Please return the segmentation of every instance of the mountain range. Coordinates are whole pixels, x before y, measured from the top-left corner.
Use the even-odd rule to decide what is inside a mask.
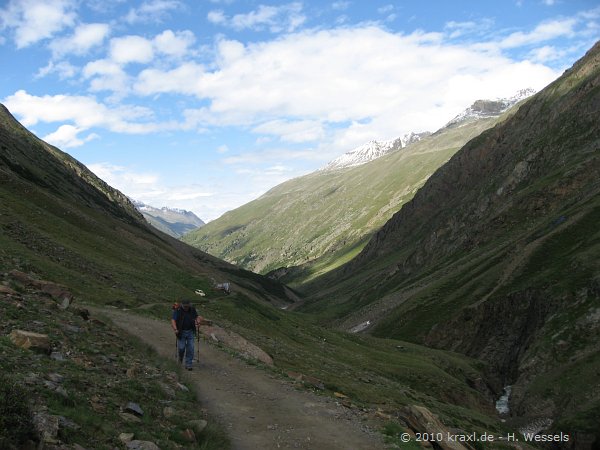
[[[192,212],[183,209],[164,207],[158,208],[151,206],[139,201],[131,200],[136,208],[152,226],[175,238],[179,238],[189,231],[202,227],[205,223]]]
[[[220,258],[259,273],[267,274],[293,285],[312,279],[348,261],[360,251],[374,232],[382,226],[410,199],[432,174],[468,141],[507,117],[518,96],[512,99],[475,102],[466,112],[435,133],[408,134],[397,140],[379,143],[373,142],[352,151],[335,160],[324,169],[286,182],[274,188],[256,200],[227,213],[203,227],[187,234],[184,241]]]

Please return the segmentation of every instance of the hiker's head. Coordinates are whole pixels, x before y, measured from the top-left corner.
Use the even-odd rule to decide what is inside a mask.
[[[183,300],[181,303],[183,309],[187,311],[190,307],[190,301],[188,300]]]

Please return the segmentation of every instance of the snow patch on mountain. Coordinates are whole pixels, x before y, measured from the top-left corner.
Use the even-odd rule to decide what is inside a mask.
[[[416,133],[410,132],[394,140],[380,141],[373,140],[348,152],[333,160],[320,170],[325,171],[329,171],[358,166],[369,162],[380,157],[403,148],[410,144],[418,141],[431,133],[426,132],[424,133]]]
[[[535,94],[536,92],[533,88],[529,88],[518,91],[514,96],[507,98],[500,98],[493,100],[476,100],[470,107],[466,109],[447,123],[445,127],[456,127],[484,118],[496,117],[500,115],[517,103]]]

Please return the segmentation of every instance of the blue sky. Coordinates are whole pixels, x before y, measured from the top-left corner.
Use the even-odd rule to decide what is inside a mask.
[[[5,0],[0,3],[0,100],[28,129],[82,161],[102,178],[129,196],[155,206],[169,206],[189,209],[208,221],[259,196],[282,181],[313,171],[345,152],[372,139],[391,139],[411,131],[435,131],[475,100],[511,96],[524,87],[540,90],[581,57],[600,36],[600,6],[593,0],[409,1],[307,1],[195,0]]]

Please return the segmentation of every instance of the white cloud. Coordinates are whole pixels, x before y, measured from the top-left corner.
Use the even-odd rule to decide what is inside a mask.
[[[185,63],[180,66],[170,71],[163,71],[156,69],[148,69],[144,70],[139,74],[136,82],[134,88],[137,92],[143,95],[149,95],[159,93],[175,93],[194,94],[198,89],[197,85],[201,77],[205,72],[203,66],[193,63]]]
[[[518,63],[506,57],[471,46],[446,44],[441,33],[395,34],[375,26],[294,33],[272,41],[246,45],[236,41],[222,40],[217,43],[216,69],[184,64],[170,71],[149,70],[142,72],[136,83],[136,90],[147,95],[170,93],[195,94],[200,100],[209,102],[208,106],[184,112],[187,124],[210,125],[235,125],[249,127],[255,131],[279,136],[290,142],[310,141],[325,136],[337,140],[348,149],[369,139],[393,138],[404,132],[436,130],[476,99],[512,95],[519,89],[529,87],[541,89],[559,74],[542,65],[529,62]],[[323,129],[326,125],[328,129],[341,129],[330,135]]]
[[[222,10],[212,10],[214,11],[210,11],[207,15],[207,20],[212,23],[215,24],[224,24],[227,22],[227,18]]]
[[[110,25],[102,23],[91,23],[89,24],[82,24],[76,27],[72,35],[64,38],[54,39],[49,46],[53,53],[54,57],[60,57],[67,54],[83,55],[90,51],[94,47],[100,45],[106,38],[110,32]]]
[[[87,63],[83,70],[83,77],[90,80],[90,89],[92,92],[103,91],[110,91],[117,92],[123,95],[128,92],[130,83],[128,74],[123,69],[120,65],[110,60],[102,59],[104,60],[97,60]]]
[[[302,3],[296,2],[277,6],[259,5],[258,9],[244,14],[237,14],[231,17],[227,17],[221,10],[217,10],[209,12],[207,17],[209,21],[215,24],[225,25],[239,31],[245,29],[249,29],[258,31],[266,29],[274,33],[287,32],[293,32],[305,22],[306,18],[302,13]]]
[[[298,121],[274,120],[259,125],[252,130],[255,133],[273,135],[279,136],[282,141],[294,143],[312,142],[322,139],[325,135],[323,127],[321,123],[317,121],[305,120]]]
[[[68,79],[74,77],[79,71],[79,69],[71,64],[65,61],[53,62],[55,61],[49,61],[47,65],[39,69],[34,78],[42,78],[52,73],[56,73],[61,80]]]
[[[488,31],[494,24],[493,20],[489,19],[480,19],[476,21],[469,21],[459,22],[453,21],[447,22],[444,26],[444,30],[448,32],[451,39],[454,38],[469,34],[476,34],[480,35]]]
[[[350,5],[350,2],[348,1],[336,1],[332,3],[331,7],[333,10],[340,11],[346,10]]]
[[[128,36],[110,39],[110,56],[111,60],[121,65],[131,63],[147,63],[153,60],[154,54],[153,42],[140,36],[131,35]]]
[[[578,22],[576,18],[565,18],[546,22],[539,25],[531,32],[516,32],[501,40],[498,45],[501,48],[512,48],[539,43],[560,37],[573,37],[575,34],[575,26]]]
[[[155,23],[161,21],[167,17],[169,12],[173,10],[180,9],[184,7],[183,3],[177,0],[148,0],[150,1],[145,1],[137,8],[131,8],[125,18],[126,22],[133,24],[141,22],[146,23]]]
[[[61,125],[56,131],[45,136],[42,139],[47,142],[60,148],[71,148],[80,146],[89,141],[99,138],[98,134],[92,133],[82,139],[78,135],[85,130],[84,129],[70,125]]]
[[[391,12],[395,9],[394,5],[390,4],[387,4],[387,5],[380,7],[377,10],[378,13],[382,14],[386,14]]]
[[[71,122],[79,133],[94,127],[104,128],[117,133],[139,134],[182,129],[183,125],[174,120],[167,122],[154,122],[153,112],[147,108],[136,106],[122,106],[110,108],[91,97],[62,95],[51,96],[47,95],[41,97],[28,94],[26,91],[21,90],[3,100],[3,102],[12,113],[19,117],[24,126],[29,127],[41,122],[51,123],[58,122]],[[56,137],[66,136],[76,130],[72,128],[64,128]]]
[[[174,32],[171,30],[165,30],[154,38],[154,45],[158,52],[173,57],[183,57],[189,52],[189,48],[194,44],[195,40],[194,34],[188,30]]]
[[[14,31],[14,39],[18,48],[23,48],[36,43],[42,40],[50,38],[59,32],[74,25],[77,16],[75,11],[76,3],[72,0],[11,0],[4,8],[0,9],[0,30],[10,29]]]

